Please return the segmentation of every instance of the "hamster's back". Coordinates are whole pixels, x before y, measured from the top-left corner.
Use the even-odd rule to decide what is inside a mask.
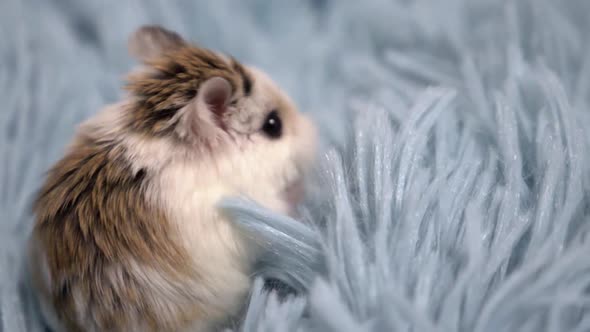
[[[197,318],[200,310],[190,306],[190,299],[181,299],[183,292],[178,290],[191,272],[183,268],[186,258],[181,248],[174,245],[174,234],[168,224],[165,216],[146,196],[149,190],[149,174],[144,170],[133,170],[124,157],[125,150],[114,141],[100,141],[96,138],[79,136],[67,154],[51,169],[35,204],[36,222],[31,239],[30,256],[32,280],[40,296],[42,307],[48,317],[55,316],[68,331],[89,331],[176,330],[176,324]],[[159,280],[157,285],[152,284],[155,279]]]

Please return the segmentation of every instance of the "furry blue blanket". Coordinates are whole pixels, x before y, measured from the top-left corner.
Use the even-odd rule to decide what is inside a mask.
[[[276,215],[240,198],[229,198],[220,205],[235,217],[236,226],[260,245],[264,254],[259,262],[247,313],[227,329],[242,331],[590,331],[590,130],[589,2],[585,0],[554,1],[548,0],[499,1],[495,0],[233,1],[1,0],[0,11],[0,332],[40,331],[42,327],[19,280],[24,240],[31,228],[30,202],[46,170],[61,154],[77,123],[121,96],[122,75],[133,65],[124,48],[128,35],[141,23],[160,23],[208,47],[221,50],[269,72],[320,125],[324,144],[308,197],[297,221]],[[281,297],[264,285],[264,279],[274,279],[297,294]]]

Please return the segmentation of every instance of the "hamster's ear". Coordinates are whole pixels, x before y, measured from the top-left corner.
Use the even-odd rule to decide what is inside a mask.
[[[221,77],[217,76],[208,79],[200,85],[197,93],[197,97],[187,106],[179,130],[180,136],[196,138],[201,142],[206,141],[210,144],[214,144],[219,133],[219,130],[224,128],[223,119],[223,115],[227,110],[229,106],[232,94],[232,87],[229,81]]]
[[[197,102],[201,111],[206,111],[211,112],[217,115],[220,115],[224,113],[231,99],[232,89],[231,85],[227,79],[217,76],[207,80],[201,84],[197,96]]]
[[[128,48],[131,55],[137,59],[144,62],[158,56],[167,51],[182,47],[186,44],[185,40],[177,33],[156,25],[145,25],[136,30],[130,37],[128,41]]]

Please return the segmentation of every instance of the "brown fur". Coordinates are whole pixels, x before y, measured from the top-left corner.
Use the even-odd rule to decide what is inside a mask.
[[[83,330],[75,324],[73,289],[79,290],[82,298],[88,305],[88,320],[94,320],[101,330],[115,330],[115,326],[125,326],[127,318],[124,313],[134,312],[148,322],[155,324],[157,314],[144,297],[145,293],[133,274],[120,267],[128,265],[131,259],[145,266],[165,270],[169,278],[180,279],[189,272],[185,269],[187,258],[182,250],[174,245],[174,233],[169,228],[164,215],[157,207],[149,205],[144,195],[144,186],[149,174],[142,170],[133,174],[123,155],[124,151],[108,142],[98,142],[89,137],[78,141],[67,155],[52,168],[35,204],[35,210],[38,219],[33,235],[37,246],[43,248],[53,286],[48,292],[54,307],[59,309],[58,315],[72,331]],[[119,273],[124,284],[117,284],[108,276],[113,273]]]
[[[138,73],[129,76],[130,83],[125,87],[137,99],[129,113],[129,126],[135,130],[157,136],[170,134],[177,123],[171,121],[178,110],[184,106],[195,97],[199,89],[199,85],[208,79],[217,76],[227,79],[230,83],[234,92],[234,101],[241,96],[246,96],[250,93],[252,79],[246,72],[243,66],[234,59],[227,61],[211,51],[188,44],[186,44],[145,61],[151,70]]]

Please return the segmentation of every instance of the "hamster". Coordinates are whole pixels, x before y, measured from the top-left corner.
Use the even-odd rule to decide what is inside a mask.
[[[261,70],[243,65],[231,57],[205,49],[160,26],[141,26],[129,39],[130,54],[143,64],[128,76],[127,93],[121,101],[108,106],[81,124],[65,155],[50,170],[34,204],[35,223],[29,243],[30,270],[42,311],[54,330],[81,331],[211,331],[238,314],[248,293],[252,266],[256,256],[255,246],[240,236],[216,205],[224,197],[243,195],[274,211],[289,215],[297,202],[294,194],[314,159],[317,134],[312,121],[301,113],[287,95]]]

